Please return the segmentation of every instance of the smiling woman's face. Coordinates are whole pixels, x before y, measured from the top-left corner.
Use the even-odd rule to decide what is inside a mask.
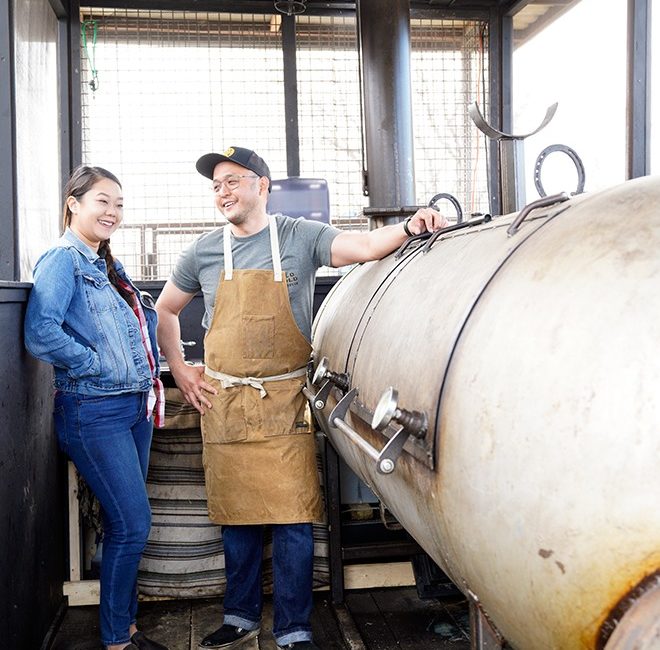
[[[70,196],[67,200],[67,204],[71,212],[70,228],[80,239],[94,250],[98,250],[101,241],[109,239],[118,227],[123,219],[123,199],[121,187],[111,179],[101,178],[80,199]]]

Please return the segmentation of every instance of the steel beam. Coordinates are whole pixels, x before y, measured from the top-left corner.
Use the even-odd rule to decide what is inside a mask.
[[[503,90],[503,68],[501,59],[502,51],[502,23],[501,14],[496,8],[492,8],[489,15],[488,50],[489,72],[489,101],[488,122],[500,129],[503,121],[503,102],[502,98]],[[502,200],[499,181],[500,175],[498,143],[492,140],[488,140],[488,173],[489,209],[492,214],[500,214],[502,210]]]
[[[81,71],[80,0],[70,0],[70,13],[68,43],[69,68],[68,77],[69,134],[68,157],[70,169],[63,169],[64,176],[68,176],[69,171],[82,164],[82,116],[81,93]]]
[[[0,281],[10,281],[19,280],[18,230],[16,208],[16,134],[15,111],[15,76],[14,71],[13,0],[0,0],[0,195],[4,198],[0,203],[0,232],[2,232],[2,244],[0,248]]]
[[[367,177],[365,185],[371,207],[389,207],[410,205],[415,202],[410,53],[410,9],[408,0],[357,0],[359,46],[362,81],[362,100],[364,119]],[[392,223],[399,222],[399,217],[392,217]]]
[[[284,87],[286,145],[287,161],[287,175],[291,177],[300,175],[299,136],[298,111],[297,71],[296,48],[296,33],[295,16],[286,16],[282,16],[282,36]]]
[[[626,178],[630,179],[650,174],[650,137],[651,83],[650,76],[651,54],[651,0],[628,0],[627,78],[626,145]]]

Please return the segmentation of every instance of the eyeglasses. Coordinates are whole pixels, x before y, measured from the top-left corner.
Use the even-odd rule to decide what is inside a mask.
[[[238,187],[242,178],[258,178],[258,175],[231,175],[221,180],[214,180],[213,185],[213,191],[217,193],[220,191],[223,185],[226,185],[229,190],[233,190]]]

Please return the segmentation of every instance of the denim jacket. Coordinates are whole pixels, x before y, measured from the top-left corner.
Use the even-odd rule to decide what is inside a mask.
[[[55,389],[93,395],[109,395],[150,390],[153,378],[141,337],[139,321],[132,309],[113,287],[108,279],[105,261],[79,239],[71,230],[67,229],[56,245],[41,256],[34,268],[34,284],[29,297],[24,327],[26,348],[36,357],[53,365],[55,370]],[[119,276],[129,283],[141,300],[156,365],[154,376],[158,376],[158,349],[156,339],[157,316],[152,301],[143,296],[131,282],[120,263],[115,259],[115,267]]]

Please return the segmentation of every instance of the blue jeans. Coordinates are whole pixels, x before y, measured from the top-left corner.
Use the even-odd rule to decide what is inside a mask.
[[[152,419],[146,417],[146,405],[147,393],[132,393],[99,397],[58,391],[55,398],[55,425],[61,449],[69,456],[100,502],[104,529],[101,575],[100,617],[101,639],[105,645],[125,643],[130,640],[129,627],[136,621],[137,607],[137,574],[142,552],[147,542],[151,521],[151,513],[145,484],[152,433]]]
[[[272,525],[273,551],[273,634],[278,645],[311,640],[312,634],[309,620],[312,609],[313,565],[313,540],[312,523]],[[230,526],[222,526],[227,585],[224,600],[224,623],[250,630],[257,629],[260,625],[262,606],[262,592],[261,573],[263,550],[263,526]]]

